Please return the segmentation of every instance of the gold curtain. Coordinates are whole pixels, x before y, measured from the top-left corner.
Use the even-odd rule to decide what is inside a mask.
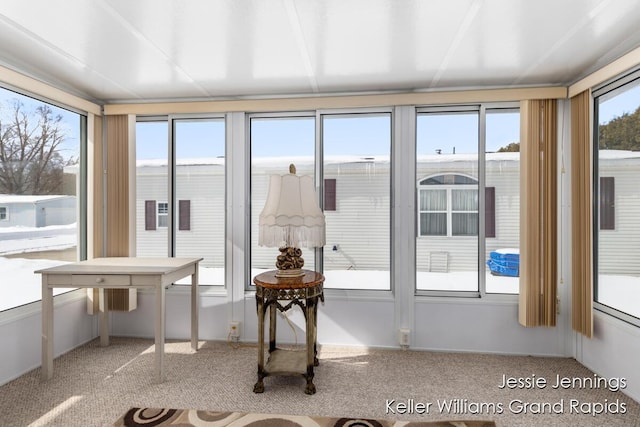
[[[591,93],[587,90],[571,98],[571,199],[572,209],[571,214],[572,236],[572,326],[574,330],[590,338],[593,334],[593,288],[592,205],[592,180],[591,131],[590,115],[591,107]]]
[[[128,151],[129,143],[128,138],[129,132],[127,115],[106,116],[106,141],[107,145],[106,154],[107,159],[106,166],[107,175],[106,200],[106,251],[105,256],[129,256],[129,250],[129,166]]]
[[[106,179],[106,214],[102,218],[102,200],[97,200],[95,204],[100,206],[96,211],[96,228],[102,226],[102,221],[106,222],[106,231],[103,237],[100,229],[96,231],[101,238],[96,240],[95,254],[108,257],[121,256],[129,256],[129,119],[127,115],[113,115],[101,120],[96,129],[106,126],[106,140],[102,142],[106,145],[106,176],[96,182],[96,186],[102,186],[102,179]],[[106,289],[105,293],[109,311],[129,311],[137,308],[137,296],[136,289]],[[88,298],[87,309],[89,314],[96,314],[99,309],[98,293],[97,289],[88,289]],[[102,162],[102,151],[95,153],[94,160]],[[96,245],[102,244],[104,238],[105,251]],[[102,172],[102,163],[96,169]],[[93,188],[99,190],[102,195],[101,188]]]
[[[519,321],[523,326],[556,326],[557,276],[557,105],[556,100],[527,100],[521,102],[521,134],[520,249],[520,270]]]

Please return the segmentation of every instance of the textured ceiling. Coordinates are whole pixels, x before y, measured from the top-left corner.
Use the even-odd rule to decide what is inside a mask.
[[[636,0],[442,0],[252,0],[7,0],[0,2],[0,64],[90,100],[100,102],[203,99],[341,93],[551,85],[567,85],[640,46],[640,2]]]

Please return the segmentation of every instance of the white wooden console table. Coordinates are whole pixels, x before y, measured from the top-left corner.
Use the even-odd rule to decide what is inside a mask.
[[[53,377],[53,288],[97,288],[99,292],[100,332],[100,344],[106,347],[109,343],[108,308],[104,296],[104,289],[118,289],[139,288],[156,289],[155,325],[155,365],[158,381],[164,381],[165,308],[165,288],[178,280],[191,275],[191,345],[194,350],[198,350],[198,310],[199,302],[198,281],[198,264],[203,258],[160,258],[128,257],[107,257],[78,262],[35,271],[42,275],[42,379],[47,380]]]

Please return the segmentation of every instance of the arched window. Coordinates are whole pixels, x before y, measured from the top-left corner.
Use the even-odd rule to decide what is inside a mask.
[[[478,236],[478,181],[473,177],[461,174],[448,173],[430,176],[423,179],[419,182],[418,204],[419,208],[419,236]]]

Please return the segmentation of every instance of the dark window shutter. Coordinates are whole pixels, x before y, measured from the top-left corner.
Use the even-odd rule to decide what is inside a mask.
[[[485,237],[496,238],[495,210],[495,187],[486,187],[485,190]]]
[[[179,200],[179,219],[178,230],[190,230],[190,200]]]
[[[614,177],[600,177],[600,230],[615,230],[615,184]]]
[[[324,179],[324,211],[336,211],[336,179]]]
[[[156,230],[156,200],[146,200],[145,203],[145,230]]]

